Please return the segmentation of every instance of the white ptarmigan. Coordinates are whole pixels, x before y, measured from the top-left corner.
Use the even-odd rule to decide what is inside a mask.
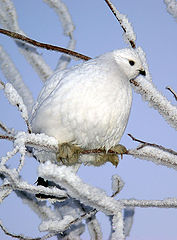
[[[107,150],[119,143],[127,124],[131,107],[132,99],[132,90],[130,84],[130,80],[136,78],[139,74],[146,75],[143,65],[138,55],[135,50],[126,48],[107,53],[66,70],[56,72],[45,84],[39,96],[36,104],[33,109],[31,116],[31,123],[33,132],[38,133],[44,133],[57,139],[59,144],[66,143],[71,143],[87,149],[95,149],[104,148]]]

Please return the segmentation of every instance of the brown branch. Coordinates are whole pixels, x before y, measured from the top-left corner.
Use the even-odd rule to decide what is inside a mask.
[[[166,89],[170,91],[173,95],[176,101],[177,101],[177,93],[170,87],[166,87]]]
[[[13,141],[15,140],[15,137],[6,135],[0,135],[0,139],[8,140]]]
[[[0,128],[5,132],[9,134],[11,134],[11,131],[4,125],[0,122]]]
[[[44,43],[39,42],[35,40],[29,38],[25,36],[8,30],[2,29],[0,27],[0,33],[15,39],[17,40],[21,40],[22,41],[30,44],[37,47],[43,48],[49,50],[61,52],[69,55],[72,56],[79,58],[86,61],[92,58],[89,57],[79,53],[65,48],[59,47],[55,45],[52,45]]]
[[[124,32],[127,33],[127,31],[125,27],[123,26],[122,21],[120,18],[119,19],[112,5],[109,0],[105,0],[106,3],[116,18],[120,24]],[[129,42],[132,48],[135,49],[136,47],[135,42],[134,41],[129,39]]]
[[[127,135],[130,136],[132,140],[138,142],[142,144],[141,146],[137,148],[137,150],[143,148],[145,146],[150,146],[161,149],[162,150],[171,154],[176,155],[177,155],[177,152],[171,149],[166,148],[160,145],[158,145],[153,143],[149,143],[138,139],[134,137],[130,134]]]

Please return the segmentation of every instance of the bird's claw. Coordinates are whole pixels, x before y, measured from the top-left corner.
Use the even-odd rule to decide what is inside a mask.
[[[80,156],[81,148],[72,144],[68,143],[62,143],[64,144],[59,144],[59,150],[56,155],[57,155],[57,161],[60,161],[64,163],[62,164],[68,165],[72,165],[78,162],[79,156]]]
[[[117,154],[121,154],[119,155],[126,154],[128,152],[125,146],[124,146],[120,144],[116,145],[115,146],[110,148],[110,150]]]

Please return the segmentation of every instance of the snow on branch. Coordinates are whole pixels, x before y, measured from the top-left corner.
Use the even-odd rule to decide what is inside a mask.
[[[177,153],[171,153],[165,149],[160,149],[155,146],[148,146],[141,144],[136,149],[132,149],[128,151],[128,153],[136,158],[145,159],[145,160],[149,160],[159,165],[163,165],[168,167],[171,168],[175,168],[173,169],[177,170]]]
[[[150,106],[157,110],[159,113],[167,122],[169,124],[174,128],[177,130],[177,107],[171,104],[155,87],[152,82],[151,82],[145,79],[147,78],[141,77],[140,76],[133,80],[130,80],[135,91],[141,95],[143,99],[144,100],[148,102]]]
[[[177,208],[177,199],[175,198],[167,198],[163,200],[144,200],[128,199],[130,200],[124,199],[120,200],[120,202],[124,205],[122,206],[131,207],[138,207],[147,208],[151,207],[164,208]]]
[[[91,238],[92,239],[103,239],[101,228],[99,223],[95,216],[91,216],[91,217],[86,220],[86,221],[88,228]]]
[[[107,196],[104,192],[99,189],[92,187],[87,184],[83,183],[81,179],[71,170],[65,166],[58,166],[49,162],[47,162],[43,164],[40,164],[38,171],[39,175],[45,179],[51,180],[60,185],[66,189],[67,189],[68,194],[74,198],[79,200],[86,205],[92,206],[93,207],[104,212],[106,214],[110,215],[114,215],[114,213],[119,211],[121,208],[117,201],[112,198]]]
[[[167,10],[169,13],[170,14],[177,20],[177,4],[176,0],[164,0],[165,5],[166,3]]]
[[[124,32],[124,39],[129,43],[132,48],[136,48],[135,41],[136,41],[136,37],[135,33],[131,24],[128,20],[127,16],[123,14],[120,13],[110,0],[105,0],[105,1],[118,21],[120,24]]]
[[[4,92],[7,98],[11,105],[16,106],[17,106],[18,109],[21,113],[21,115],[25,122],[27,126],[29,134],[30,132],[31,134],[31,127],[28,121],[28,113],[27,108],[23,101],[23,100],[11,83],[6,83],[8,84],[5,84]]]
[[[0,67],[4,75],[9,82],[13,84],[14,87],[22,98],[28,110],[28,114],[31,111],[33,103],[34,103],[33,97],[30,91],[26,86],[23,81],[20,74],[16,68],[14,64],[8,55],[5,51],[1,45],[0,47]]]
[[[12,130],[8,128],[7,127],[5,124],[0,121],[0,129],[4,131],[2,132],[5,132],[7,134],[13,134],[13,130]],[[4,86],[5,88],[5,83]]]
[[[139,142],[140,144],[137,148],[128,150],[128,154],[133,156],[133,157],[142,159],[149,160],[155,163],[155,164],[162,165],[166,166],[170,168],[175,168],[173,169],[177,170],[177,152],[173,151],[175,150],[168,149],[162,146],[155,144],[149,143],[139,140],[135,138],[130,134],[128,134],[132,139],[133,140]]]
[[[53,195],[57,197],[58,199],[62,199],[62,200],[68,196],[64,190],[61,190],[55,187],[51,188],[49,188],[42,186],[34,186],[20,179],[19,174],[16,170],[17,169],[9,169],[0,163],[0,173],[4,175],[8,180],[8,188],[10,188],[14,190],[17,190],[27,192],[34,194],[39,194]]]

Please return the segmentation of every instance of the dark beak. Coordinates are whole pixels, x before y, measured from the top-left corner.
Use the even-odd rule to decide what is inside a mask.
[[[146,76],[146,74],[145,70],[139,70],[139,74],[144,75],[142,76]]]

